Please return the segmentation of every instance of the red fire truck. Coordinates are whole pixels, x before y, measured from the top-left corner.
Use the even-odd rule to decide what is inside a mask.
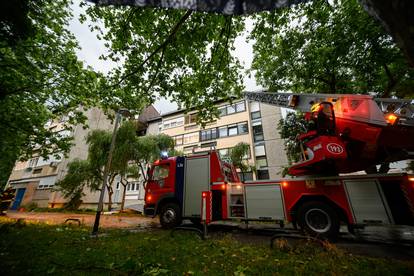
[[[151,216],[159,215],[161,224],[165,228],[171,228],[181,224],[182,219],[189,219],[195,223],[200,222],[202,191],[211,191],[211,207],[212,221],[232,219],[286,222],[291,222],[298,225],[301,229],[310,234],[323,237],[333,238],[338,235],[340,224],[346,224],[350,230],[368,225],[414,225],[414,177],[406,174],[383,174],[328,177],[305,177],[290,179],[252,181],[240,182],[236,170],[231,165],[221,161],[217,153],[213,151],[208,153],[196,154],[186,157],[172,157],[156,161],[150,171],[150,179],[146,187],[145,208],[145,214]]]
[[[287,222],[297,225],[306,233],[320,237],[335,238],[338,234],[341,223],[347,225],[350,231],[369,225],[414,225],[414,177],[407,174],[375,174],[339,176],[339,172],[348,172],[363,169],[363,164],[374,165],[389,161],[401,160],[411,156],[414,147],[413,122],[413,109],[411,101],[382,100],[376,103],[371,97],[350,95],[346,97],[338,96],[329,98],[325,95],[294,95],[271,93],[254,93],[246,98],[280,106],[291,107],[304,111],[318,104],[317,108],[308,114],[310,119],[315,121],[316,127],[297,138],[303,143],[303,151],[304,160],[292,166],[290,172],[297,177],[291,179],[265,180],[241,182],[235,169],[232,165],[222,161],[215,151],[184,157],[173,157],[155,161],[149,173],[149,181],[146,187],[146,193],[144,211],[146,215],[153,216],[159,215],[163,228],[171,228],[180,224],[183,219],[189,219],[195,223],[200,222],[202,196],[207,193],[211,198],[211,221],[234,219],[268,221],[276,221],[282,225]],[[386,122],[390,112],[401,121]],[[394,133],[393,139],[399,143],[390,143],[390,133]]]

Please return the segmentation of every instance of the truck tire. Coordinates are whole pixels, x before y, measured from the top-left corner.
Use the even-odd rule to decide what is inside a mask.
[[[164,205],[161,208],[159,215],[160,223],[163,229],[170,229],[180,225],[182,221],[181,213],[180,208],[177,203],[168,203]]]
[[[339,233],[340,223],[338,216],[334,209],[328,205],[321,202],[314,201],[305,203],[298,209],[298,223],[300,227],[305,233],[318,238],[333,240],[337,238]]]

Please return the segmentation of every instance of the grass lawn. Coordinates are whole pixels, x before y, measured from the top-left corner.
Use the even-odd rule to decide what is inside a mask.
[[[135,275],[245,275],[311,274],[356,275],[413,275],[414,263],[354,256],[345,253],[329,243],[323,245],[312,243],[305,243],[289,248],[281,240],[273,250],[268,247],[247,245],[236,241],[228,235],[205,241],[200,240],[195,234],[179,232],[172,238],[169,231],[156,230],[134,233],[123,230],[104,230],[104,234],[97,238],[90,237],[90,229],[67,226],[55,226],[36,224],[22,224],[16,223],[0,217],[0,275],[14,275],[18,274],[33,275],[58,274]]]

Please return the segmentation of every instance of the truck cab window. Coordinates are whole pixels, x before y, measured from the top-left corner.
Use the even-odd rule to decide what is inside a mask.
[[[162,180],[168,177],[169,173],[169,166],[167,165],[158,165],[160,166],[155,166],[153,172],[153,180],[155,181]]]

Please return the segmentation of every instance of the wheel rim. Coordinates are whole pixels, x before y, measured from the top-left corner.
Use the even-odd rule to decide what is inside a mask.
[[[176,215],[174,211],[175,210],[169,209],[168,209],[164,212],[163,216],[163,220],[167,223],[170,223],[175,221],[176,217]]]
[[[308,227],[313,231],[319,233],[323,233],[328,232],[332,225],[332,222],[330,217],[328,213],[323,210],[314,208],[309,210],[305,213],[305,221]]]

